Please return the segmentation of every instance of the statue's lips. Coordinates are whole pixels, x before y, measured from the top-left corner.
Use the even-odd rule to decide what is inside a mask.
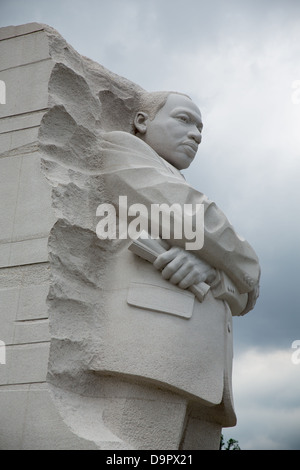
[[[196,153],[198,149],[198,144],[194,143],[195,142],[185,141],[182,145],[193,151],[193,154],[197,154]]]

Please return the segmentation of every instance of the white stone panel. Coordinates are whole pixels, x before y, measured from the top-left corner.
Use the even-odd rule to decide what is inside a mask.
[[[12,236],[14,223],[14,213],[17,202],[18,194],[19,176],[22,163],[22,158],[2,158],[0,161],[0,199],[4,202],[0,204],[0,222],[1,226],[0,237],[0,243],[2,243],[10,241]],[[2,258],[0,250],[0,264]],[[2,253],[2,256],[7,256],[7,254]]]
[[[48,96],[45,89],[45,83],[47,83],[53,66],[51,59],[10,69],[0,72],[0,79],[4,81],[6,85],[6,104],[0,106],[0,117],[9,116],[47,108],[48,104]]]
[[[4,154],[13,150],[37,142],[39,126],[31,128],[17,130],[0,134],[0,154]]]
[[[49,342],[44,342],[42,343],[8,346],[6,348],[6,364],[0,366],[0,385],[11,384],[23,384],[38,382],[45,382],[47,371],[47,365],[49,353]]]
[[[51,206],[51,189],[41,171],[41,163],[39,153],[35,153],[22,158],[18,188],[18,198],[15,210],[14,230],[12,236],[12,241],[17,241],[32,238],[41,238],[48,237],[49,232],[54,222],[53,213]]]
[[[26,344],[44,341],[50,341],[49,328],[49,324],[48,320],[33,320],[31,321],[15,322],[14,339],[15,344]]]
[[[8,117],[6,119],[5,117],[0,120],[0,134],[7,133],[11,133],[17,130],[22,131],[22,130],[39,126],[42,118],[45,112],[46,111],[36,111],[36,112]],[[0,153],[4,153],[2,147]]]
[[[39,61],[48,58],[49,56],[48,40],[44,33],[40,31],[29,35],[15,37],[4,40],[0,40],[0,55],[1,59],[0,68],[1,71],[17,66]],[[13,49],[14,54],[10,54]]]
[[[46,299],[49,287],[46,285],[27,287],[22,288],[18,287],[0,290],[0,326],[1,324],[0,338],[7,345],[32,343],[46,341],[50,340],[49,333],[49,328],[47,316],[47,310]]]
[[[16,313],[18,309],[19,297],[19,289],[2,289],[0,292],[0,323],[1,327],[0,334],[0,340],[4,341],[6,345],[12,344],[14,336],[14,321],[16,317]]]
[[[0,206],[1,233],[0,238],[0,267],[47,261],[48,257],[47,240],[50,229],[55,221],[51,205],[51,190],[40,169],[40,155],[36,152],[25,156],[8,157],[0,159],[0,198],[6,202]]]
[[[48,294],[49,288],[48,282],[47,284],[27,286],[20,289],[18,308],[16,319],[18,321],[22,321],[48,318],[48,311],[46,303],[46,298]]]
[[[0,386],[0,419],[1,423],[0,430],[0,450],[17,450],[21,449],[22,443],[22,432],[24,428],[26,413],[26,402],[29,385],[23,385],[21,389],[9,388]],[[1,367],[0,372],[1,374]]]
[[[28,34],[32,32],[41,31],[45,28],[44,27],[43,25],[39,23],[31,22],[33,23],[29,23],[21,25],[16,26],[12,25],[7,26],[0,29],[0,40],[16,37],[21,36]]]
[[[74,435],[63,421],[53,403],[46,384],[25,384],[27,385],[4,386],[0,386],[0,450],[92,450],[96,449],[96,445]]]
[[[26,240],[12,243],[0,244],[0,268],[13,266],[17,266],[29,264],[48,262],[48,238],[34,238],[32,239]]]

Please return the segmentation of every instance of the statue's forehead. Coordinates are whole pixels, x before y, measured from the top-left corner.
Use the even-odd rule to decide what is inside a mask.
[[[187,96],[173,93],[169,95],[167,100],[165,104],[165,109],[170,112],[171,111],[177,109],[186,109],[192,112],[198,114],[201,118],[201,113],[197,105],[188,97]]]

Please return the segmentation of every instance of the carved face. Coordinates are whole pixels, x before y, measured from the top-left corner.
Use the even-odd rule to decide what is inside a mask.
[[[147,143],[151,147],[162,157],[178,169],[185,169],[191,164],[197,152],[198,146],[201,141],[201,134],[203,126],[201,114],[197,106],[186,96],[177,94],[170,94],[164,106],[158,112],[152,122],[145,113],[138,113],[136,117],[136,126],[139,132],[139,137]]]

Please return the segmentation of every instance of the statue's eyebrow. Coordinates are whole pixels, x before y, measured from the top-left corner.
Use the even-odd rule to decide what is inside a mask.
[[[174,115],[182,113],[187,114],[196,124],[198,128],[203,129],[203,123],[202,121],[197,114],[191,111],[186,109],[187,108],[183,108],[177,107],[179,108],[175,108],[171,113],[171,115]]]

